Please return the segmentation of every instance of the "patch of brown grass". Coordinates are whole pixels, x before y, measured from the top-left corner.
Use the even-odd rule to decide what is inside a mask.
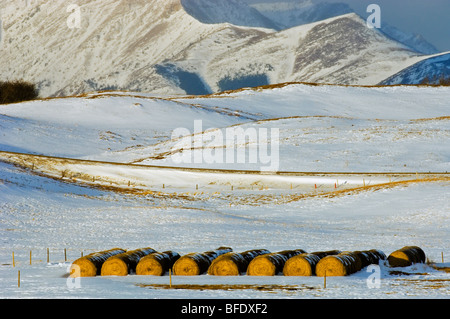
[[[226,291],[235,290],[252,290],[273,292],[274,291],[297,291],[306,289],[310,290],[317,289],[314,287],[302,285],[265,285],[243,284],[179,284],[175,285],[165,284],[138,284],[136,285],[143,288],[158,289],[164,289],[187,290],[222,290]]]

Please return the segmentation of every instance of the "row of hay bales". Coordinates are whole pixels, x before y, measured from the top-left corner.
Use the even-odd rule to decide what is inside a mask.
[[[172,251],[158,252],[150,247],[127,251],[117,248],[93,253],[78,259],[71,264],[70,276],[75,277],[110,276],[125,276],[130,274],[163,276],[172,269],[174,275],[189,276],[206,274],[218,276],[236,276],[246,274],[250,276],[273,276],[281,274],[288,276],[345,276],[355,273],[372,264],[378,264],[382,261],[386,261],[390,267],[403,267],[418,263],[424,263],[426,259],[424,251],[416,246],[406,246],[391,253],[388,257],[381,251],[376,249],[361,251],[345,251],[333,250],[308,253],[301,249],[279,251],[274,253],[264,249],[257,249],[236,253],[229,247],[220,247],[216,249],[199,253],[191,253],[181,256],[176,252]]]

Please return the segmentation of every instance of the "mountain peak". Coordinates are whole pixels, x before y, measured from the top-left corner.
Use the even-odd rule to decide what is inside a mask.
[[[257,10],[251,7],[244,2],[240,0],[180,0],[185,11],[199,21],[203,23],[211,24],[228,23],[239,26],[260,27],[272,29],[276,29],[277,25],[271,20],[263,15]]]
[[[80,28],[69,28],[67,20],[72,13],[67,12],[67,4],[62,1],[37,1],[23,10],[9,9],[1,12],[3,25],[0,67],[0,80],[10,80],[21,79],[36,83],[42,96],[60,96],[78,94],[89,91],[114,90],[147,91],[156,94],[202,94],[259,85],[296,81],[344,84],[376,84],[410,65],[419,61],[421,57],[406,47],[390,39],[376,29],[369,29],[363,19],[353,12],[308,24],[278,31],[273,28],[238,26],[228,23],[202,23],[186,12],[187,0],[139,0],[131,2],[126,0],[85,0],[81,6]],[[219,7],[201,10],[215,10],[223,20],[241,17],[237,15],[228,16],[217,8],[225,9],[231,6],[255,12],[240,0],[227,1],[210,0]],[[189,0],[189,5],[199,4],[207,0]],[[254,19],[262,17],[256,13]]]

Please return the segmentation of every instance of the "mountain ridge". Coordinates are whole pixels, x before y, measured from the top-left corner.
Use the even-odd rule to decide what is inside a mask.
[[[426,57],[366,26],[364,20],[352,13],[280,31],[268,28],[238,26],[228,23],[210,24],[202,23],[187,13],[180,0],[163,1],[157,0],[120,1],[102,0],[102,6],[98,5],[98,1],[85,0],[80,6],[81,18],[80,28],[69,29],[67,19],[74,13],[67,12],[67,4],[62,1],[47,2],[41,0],[23,8],[5,7],[5,1],[1,2],[4,31],[3,44],[0,49],[4,58],[0,60],[1,80],[25,79],[37,83],[42,96],[62,96],[102,90],[119,90],[144,91],[156,94],[205,94],[244,87],[294,81],[374,85]]]

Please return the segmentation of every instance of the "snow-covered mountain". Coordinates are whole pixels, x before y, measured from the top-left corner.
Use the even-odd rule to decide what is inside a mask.
[[[380,83],[383,85],[406,84],[420,84],[425,81],[430,84],[437,84],[441,78],[450,79],[450,53],[445,54],[437,55],[421,61],[397,73]]]
[[[279,29],[283,29],[315,22],[334,17],[350,13],[354,13],[353,9],[346,3],[336,2],[331,3],[327,2],[319,2],[311,0],[283,0],[275,2],[271,2],[255,0],[241,0],[257,10],[264,15],[268,17],[277,24]],[[420,53],[427,54],[434,54],[440,52],[422,36],[420,34],[416,34],[401,30],[383,21],[381,27],[381,31],[386,35]],[[245,21],[241,21],[239,25],[246,25]],[[205,2],[208,0],[202,0]]]
[[[95,90],[120,88],[141,91],[184,93],[177,85],[171,83],[156,72],[155,65],[171,58],[175,55],[214,32],[221,27],[202,24],[184,11],[179,1],[144,0],[134,1],[121,0],[83,1],[80,5],[80,28],[70,28],[67,22],[75,12],[67,12],[68,4],[64,1],[46,1],[40,0],[31,2],[28,6],[3,0],[2,16],[4,29],[4,44],[1,48],[0,72],[3,80],[21,78],[39,83],[39,88],[42,96],[75,94]]]
[[[277,29],[278,25],[255,9],[240,0],[207,0],[181,0],[181,3],[186,12],[201,22],[210,24],[229,23],[240,26],[259,27]]]
[[[341,84],[376,84],[427,57],[387,37],[377,30],[367,28],[364,20],[352,13],[280,31],[273,28],[249,27],[238,26],[228,23],[203,23],[187,12],[186,1],[177,0],[101,1],[85,0],[79,4],[79,16],[63,1],[36,0],[26,4],[1,1],[1,16],[3,27],[0,66],[0,80],[22,79],[38,83],[41,96],[63,96],[98,90],[117,89],[151,92],[155,94],[202,94],[244,87],[293,81],[322,82]],[[220,1],[222,10],[216,10],[216,16],[222,14],[225,22],[229,17],[242,18],[242,15],[227,13],[234,8],[253,14],[253,21],[265,21],[257,11],[236,1]],[[79,27],[74,27],[69,23],[74,17],[80,19]],[[194,2],[189,2],[191,10]]]
[[[381,27],[382,32],[393,39],[401,43],[406,45],[411,48],[420,53],[427,54],[435,54],[440,51],[437,49],[425,39],[422,35],[418,34],[410,33],[402,31],[395,27],[384,22]]]
[[[272,2],[256,2],[250,3],[250,6],[275,22],[280,30],[311,23],[346,14],[354,12],[347,4],[341,3],[327,3],[329,2],[315,3],[310,0],[297,0],[293,1],[285,0],[284,1]]]
[[[179,69],[201,75],[212,91],[222,91],[243,87],[295,81],[331,83],[336,84],[358,84],[367,85],[376,84],[397,72],[425,57],[390,39],[377,30],[367,28],[365,20],[352,13],[310,24],[275,32],[266,29],[258,30],[232,26],[225,27],[221,32],[212,34],[210,38],[199,42],[190,47],[187,55],[177,56],[170,62],[176,64]],[[228,47],[224,52],[224,44]],[[201,56],[201,64],[197,62]]]

